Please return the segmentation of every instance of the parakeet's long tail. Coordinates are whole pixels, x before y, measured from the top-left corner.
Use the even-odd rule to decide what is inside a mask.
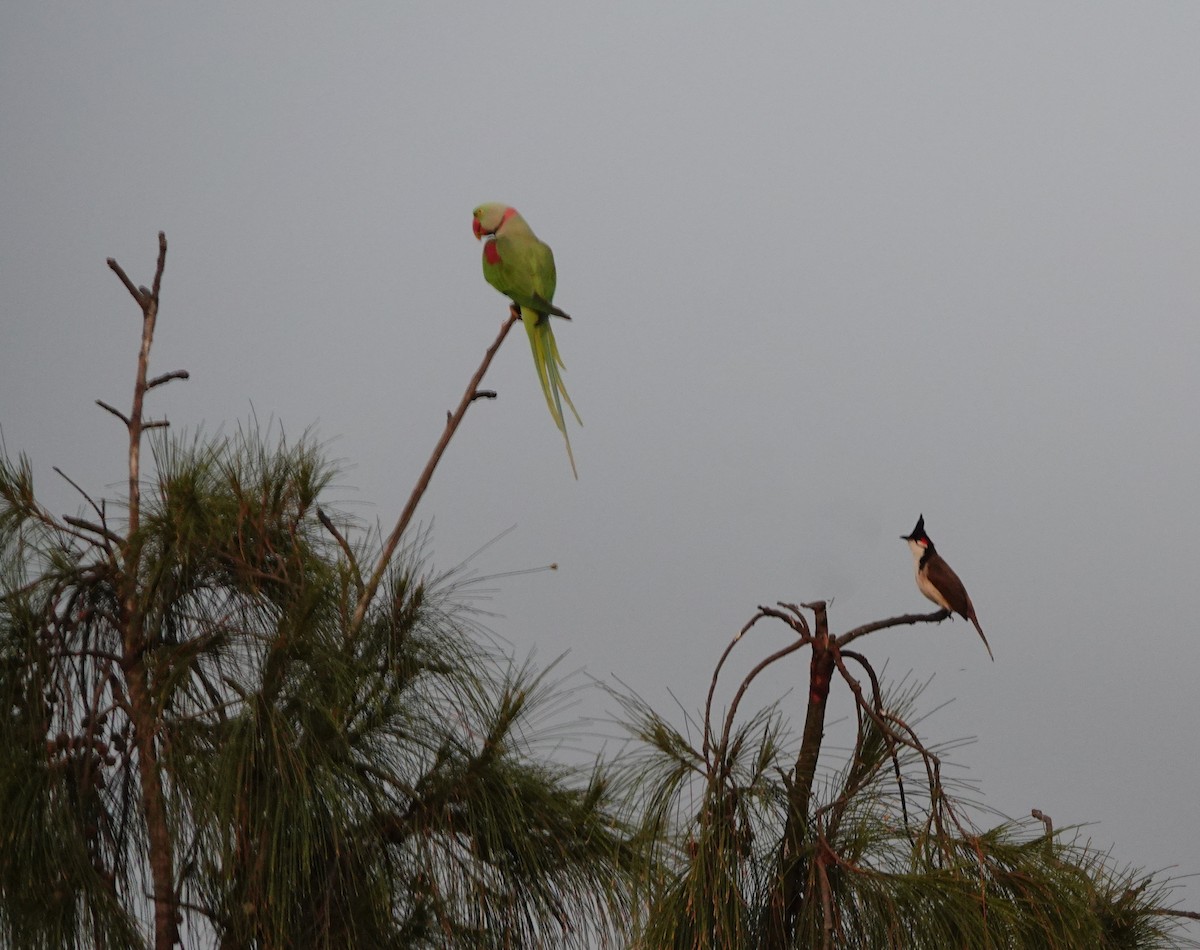
[[[573,474],[578,477],[571,447],[565,424],[562,405],[564,401],[581,426],[580,418],[563,384],[559,370],[565,367],[558,352],[549,317],[522,307],[522,318],[529,337],[536,369],[551,414],[565,441]]]

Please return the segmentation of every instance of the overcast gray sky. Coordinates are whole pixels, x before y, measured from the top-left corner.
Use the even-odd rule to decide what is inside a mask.
[[[122,479],[121,433],[92,400],[129,401],[139,315],[103,260],[115,256],[138,282],[150,281],[159,228],[171,242],[153,368],[193,373],[152,398],[176,427],[231,428],[254,412],[297,435],[310,423],[350,465],[333,497],[361,518],[391,523],[506,309],[482,277],[469,212],[483,200],[513,203],[556,252],[559,304],[576,318],[556,328],[568,387],[585,424],[572,432],[578,483],[541,397],[523,333],[510,336],[486,381],[501,398],[473,406],[419,513],[435,521],[431,556],[448,567],[514,524],[474,565],[485,574],[556,562],[560,571],[499,580],[491,626],[516,649],[628,683],[664,712],[701,706],[718,653],[760,602],[832,598],[835,629],[929,606],[917,592],[903,535],[923,511],[930,534],[969,587],[997,662],[963,621],[883,632],[863,647],[891,675],[935,676],[921,705],[954,702],[922,724],[926,739],[979,738],[953,754],[996,810],[1018,817],[1039,806],[1061,826],[1080,821],[1123,862],[1200,872],[1196,719],[1200,309],[1200,11],[1197,3],[931,4],[283,4],[3,4],[0,12],[0,423],[9,454],[30,453],[42,489],[60,511],[77,505],[51,465],[98,491]],[[808,676],[803,658],[751,694],[765,703]],[[762,629],[738,651],[747,666],[786,641],[785,630]],[[783,701],[798,718],[803,689]],[[1200,910],[1200,886],[1180,893]]]

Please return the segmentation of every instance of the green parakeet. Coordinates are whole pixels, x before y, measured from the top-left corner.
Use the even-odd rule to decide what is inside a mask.
[[[486,203],[473,210],[473,230],[477,239],[490,236],[483,249],[483,272],[488,283],[514,302],[520,309],[522,319],[529,338],[538,375],[551,415],[564,437],[573,474],[578,477],[561,406],[565,402],[581,426],[581,420],[563,384],[559,370],[566,368],[559,355],[549,319],[551,315],[570,320],[570,316],[552,304],[556,283],[556,273],[552,251],[548,245],[538,239],[520,214],[513,208],[502,203]]]

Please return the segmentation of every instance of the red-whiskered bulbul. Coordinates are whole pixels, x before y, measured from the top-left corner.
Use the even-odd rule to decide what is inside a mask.
[[[942,557],[938,554],[932,541],[925,531],[922,514],[911,534],[900,538],[907,541],[915,561],[917,587],[925,597],[952,614],[956,613],[973,623],[988,651],[990,659],[994,660],[991,649],[979,623],[972,603],[963,583]]]

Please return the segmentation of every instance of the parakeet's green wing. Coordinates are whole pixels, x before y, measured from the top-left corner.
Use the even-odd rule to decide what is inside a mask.
[[[551,304],[556,286],[556,273],[552,251],[548,246],[527,232],[523,234],[497,236],[494,240],[497,263],[490,263],[485,255],[483,268],[486,280],[500,292],[522,306],[544,313],[563,313]]]
[[[547,302],[552,301],[556,287],[556,270],[552,252],[549,246],[533,237],[531,244],[529,257],[531,273],[530,304],[537,308],[533,298],[538,297]]]

